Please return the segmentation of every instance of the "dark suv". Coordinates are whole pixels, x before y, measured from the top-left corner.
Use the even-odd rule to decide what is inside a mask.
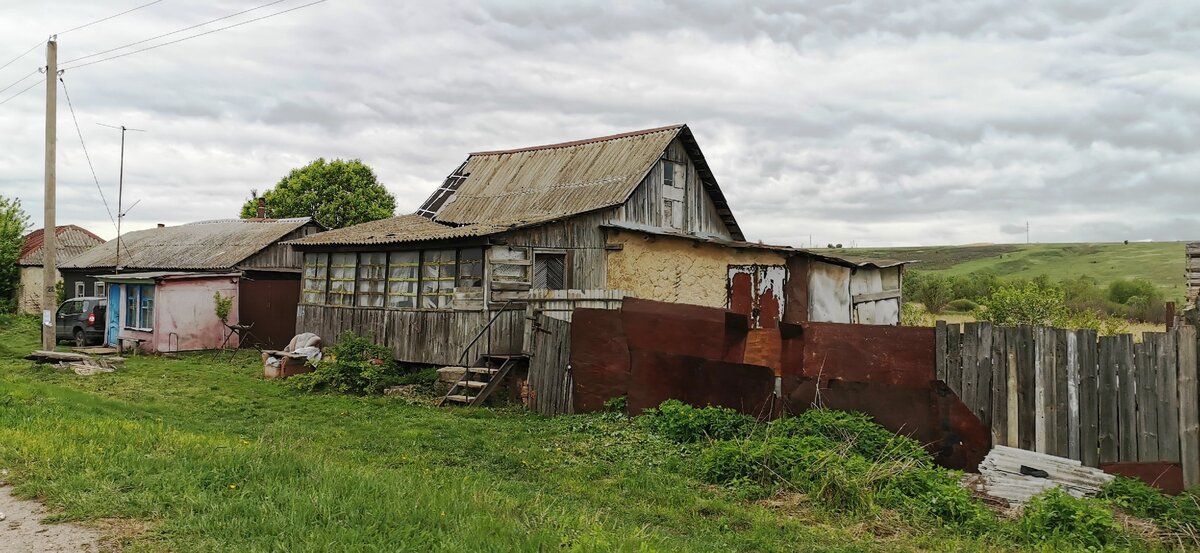
[[[72,341],[76,347],[81,347],[91,344],[103,344],[106,322],[107,299],[102,297],[79,297],[66,300],[59,308],[56,315],[56,341]]]

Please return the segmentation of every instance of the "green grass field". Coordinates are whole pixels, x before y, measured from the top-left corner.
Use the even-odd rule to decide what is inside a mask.
[[[919,528],[888,511],[854,519],[834,515],[801,498],[772,505],[742,500],[688,476],[691,459],[685,447],[650,434],[627,420],[597,415],[545,418],[518,409],[441,409],[398,398],[307,395],[259,377],[261,366],[246,353],[233,366],[198,353],[175,359],[149,356],[131,357],[122,371],[85,377],[19,359],[36,346],[36,322],[26,318],[0,322],[0,463],[16,495],[43,500],[56,514],[54,520],[81,521],[117,532],[124,552],[251,551],[894,551],[1007,549],[935,528]]]
[[[1102,287],[1117,279],[1145,278],[1160,287],[1168,298],[1180,299],[1185,295],[1184,272],[1184,242],[1155,243],[1103,243],[1004,245],[999,244],[870,249],[852,249],[824,250],[858,256],[919,261],[909,267],[913,270],[936,272],[949,275],[958,275],[987,271],[1006,278],[1033,278],[1043,274],[1054,280],[1074,279],[1084,274],[1096,279]]]

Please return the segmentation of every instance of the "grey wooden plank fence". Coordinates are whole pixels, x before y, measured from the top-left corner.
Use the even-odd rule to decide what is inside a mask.
[[[1117,462],[1181,462],[1186,486],[1200,484],[1200,393],[1198,389],[1197,328],[1186,326],[1167,332],[1146,332],[1138,344],[1130,334],[1100,337],[1093,330],[1070,330],[1041,327],[1000,327],[985,323],[949,324],[938,322],[935,333],[937,376],[951,387],[991,431],[994,444],[1012,446],[1075,459],[1088,466]]]

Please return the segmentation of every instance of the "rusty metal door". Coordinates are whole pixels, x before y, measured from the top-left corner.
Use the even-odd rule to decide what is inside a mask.
[[[729,265],[727,286],[727,307],[732,311],[746,315],[750,320],[751,328],[777,328],[783,316],[785,301],[784,295],[787,278],[786,266],[781,265]]]

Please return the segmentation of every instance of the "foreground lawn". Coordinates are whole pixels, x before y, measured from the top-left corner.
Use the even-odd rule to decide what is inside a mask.
[[[83,377],[19,359],[36,346],[36,322],[26,319],[0,320],[0,463],[18,496],[38,498],[60,512],[59,520],[123,519],[119,538],[125,551],[748,551],[981,550],[992,546],[935,530],[912,528],[886,513],[858,520],[841,519],[803,501],[782,506],[748,502],[689,478],[687,452],[622,420],[599,416],[542,418],[511,407],[502,410],[440,409],[399,399],[304,395],[260,378],[258,361],[243,352],[234,366],[199,354],[180,358],[134,357],[117,373]]]

